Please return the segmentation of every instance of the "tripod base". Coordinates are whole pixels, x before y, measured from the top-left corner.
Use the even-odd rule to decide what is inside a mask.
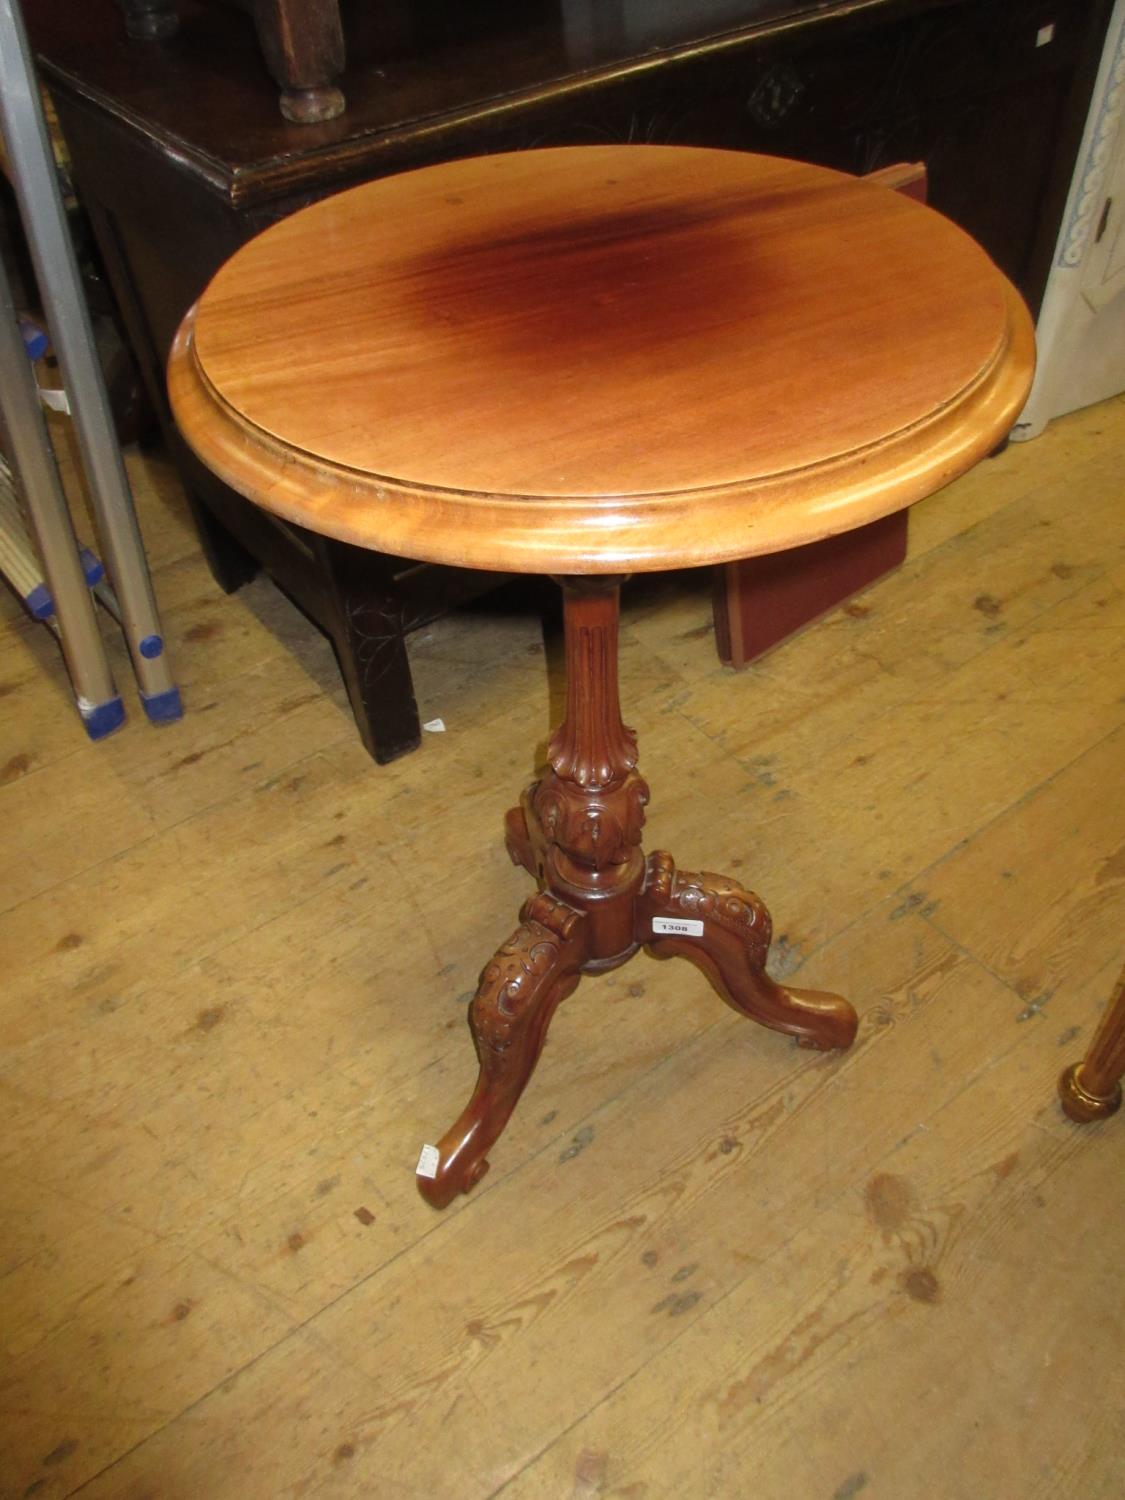
[[[656,958],[685,957],[704,973],[723,1000],[739,1013],[818,1049],[847,1048],[854,1038],[858,1020],[850,1004],[835,995],[780,986],[765,973],[772,923],[759,897],[722,875],[678,871],[669,853],[642,855],[640,847],[648,787],[637,771],[637,736],[622,723],[617,686],[618,577],[563,579],[567,680],[567,715],[548,746],[549,769],[506,817],[506,842],[510,857],[534,876],[540,889],[521,909],[520,924],[485,967],[468,1017],[480,1068],[475,1090],[462,1113],[436,1146],[425,1146],[416,1172],[424,1199],[439,1208],[473,1187],[487,1171],[487,1153],[499,1137],[536,1065],[555,1008],[576,988],[583,973],[602,972],[628,961],[642,946]]]
[[[590,952],[587,914],[544,888],[523,905],[519,926],[485,967],[469,1011],[469,1023],[480,1067],[476,1088],[462,1113],[437,1145],[424,1151],[417,1178],[422,1197],[439,1209],[480,1181],[488,1169],[487,1154],[502,1133],[536,1065],[556,1006],[576,989],[583,973],[600,972],[628,961],[642,947],[655,958],[685,957],[704,973],[722,999],[742,1015],[796,1038],[800,1046],[823,1050],[848,1048],[856,1035],[857,1017],[852,1005],[835,994],[780,985],[764,971],[773,929],[768,911],[757,895],[719,874],[679,871],[668,853],[657,850],[643,862],[643,877],[632,901],[631,940],[619,954],[602,957]],[[537,787],[532,786],[523,806],[508,813],[506,841],[510,857],[542,881],[544,842],[541,829],[527,817]]]

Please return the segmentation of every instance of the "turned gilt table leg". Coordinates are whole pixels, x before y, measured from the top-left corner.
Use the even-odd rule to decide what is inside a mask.
[[[1125,1072],[1125,969],[1119,977],[1113,994],[1085,1057],[1065,1070],[1059,1079],[1059,1094],[1065,1114],[1079,1123],[1086,1123],[1115,1114],[1122,1104],[1121,1080]]]
[[[548,748],[548,768],[505,819],[505,843],[513,862],[527,869],[541,889],[523,908],[521,925],[485,969],[470,1009],[470,1026],[481,1067],[469,1105],[437,1145],[424,1147],[417,1169],[419,1190],[437,1208],[478,1182],[487,1168],[486,1153],[499,1138],[538,1060],[555,1007],[576,988],[581,973],[602,971],[624,963],[644,945],[655,957],[685,956],[704,972],[722,998],[736,1010],[813,1048],[847,1048],[857,1025],[854,1009],[838,996],[783,987],[764,972],[772,925],[760,898],[721,876],[677,872],[670,855],[657,852],[646,861],[639,850],[649,789],[637,770],[636,736],[621,720],[617,681],[618,578],[591,577],[563,579],[568,706]]]

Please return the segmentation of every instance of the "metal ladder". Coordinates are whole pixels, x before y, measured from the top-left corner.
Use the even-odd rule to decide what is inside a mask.
[[[113,683],[95,616],[91,585],[119,620],[127,642],[145,712],[154,723],[176,719],[183,713],[179,691],[172,679],[133,502],[117,441],[59,189],[30,50],[16,0],[0,0],[0,123],[28,245],[71,410],[98,531],[113,587],[89,575],[80,555],[6,274],[0,266],[0,439],[11,464],[9,494],[0,482],[0,566],[26,601],[28,587],[47,621],[53,617],[81,716],[91,738],[101,738],[124,722],[124,707]]]

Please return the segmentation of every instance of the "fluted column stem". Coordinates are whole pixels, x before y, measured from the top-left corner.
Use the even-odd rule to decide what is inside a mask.
[[[618,632],[620,576],[560,578],[564,599],[565,654],[567,679],[565,720],[551,738],[547,756],[556,775],[587,790],[613,787],[633,770],[637,762],[636,735],[622,723],[618,685]]]

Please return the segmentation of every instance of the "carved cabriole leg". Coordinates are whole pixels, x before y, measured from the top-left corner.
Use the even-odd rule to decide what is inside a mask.
[[[1125,1072],[1125,969],[1119,977],[1113,994],[1085,1057],[1065,1070],[1059,1081],[1059,1094],[1065,1113],[1076,1122],[1087,1123],[1115,1114],[1122,1104],[1121,1080]]]
[[[578,985],[585,949],[582,915],[541,892],[524,904],[520,925],[484,969],[468,1015],[480,1067],[477,1084],[463,1113],[438,1144],[438,1162],[433,1177],[419,1173],[417,1180],[422,1195],[436,1207],[445,1207],[458,1192],[468,1192],[487,1171],[486,1154],[501,1134],[537,1062],[554,1009]]]
[[[770,915],[758,896],[719,874],[677,871],[671,856],[661,850],[649,855],[645,887],[637,906],[637,937],[657,959],[681,955],[692,962],[707,976],[720,996],[735,1010],[771,1028],[795,1036],[800,1045],[823,1050],[849,1047],[856,1033],[857,1015],[849,1003],[835,994],[792,988],[778,984],[764,972],[772,933]]]

